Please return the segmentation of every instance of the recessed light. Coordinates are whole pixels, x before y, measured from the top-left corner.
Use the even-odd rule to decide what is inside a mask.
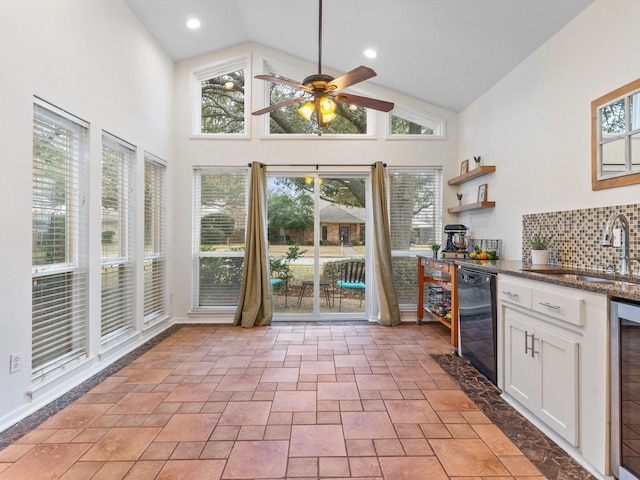
[[[367,49],[362,53],[368,58],[373,59],[377,57],[377,52],[373,49]]]
[[[201,25],[201,22],[196,18],[192,18],[188,20],[186,24],[187,28],[194,30],[198,29]]]

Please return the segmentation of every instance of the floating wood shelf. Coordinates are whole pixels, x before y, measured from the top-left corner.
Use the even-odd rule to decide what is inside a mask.
[[[473,210],[491,208],[495,207],[496,201],[483,201],[485,202],[480,202],[462,205],[456,207],[448,208],[448,213],[452,214],[455,213],[459,213]]]
[[[495,171],[497,167],[493,166],[480,166],[464,174],[458,176],[448,181],[448,185],[459,185],[479,177],[486,175]]]

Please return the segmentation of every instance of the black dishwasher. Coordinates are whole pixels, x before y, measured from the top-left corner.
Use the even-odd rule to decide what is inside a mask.
[[[457,271],[458,304],[459,320],[459,337],[458,354],[466,359],[495,385],[497,376],[497,330],[496,275],[482,270],[461,266]]]

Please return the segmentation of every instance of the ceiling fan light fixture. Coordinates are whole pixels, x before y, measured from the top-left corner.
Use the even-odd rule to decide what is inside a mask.
[[[298,112],[301,116],[307,120],[310,120],[311,116],[315,110],[315,106],[313,102],[307,101],[309,102],[304,103],[298,110]]]
[[[335,112],[336,106],[335,102],[328,97],[324,96],[319,99],[320,112],[323,116],[332,114]],[[335,119],[335,114],[334,117]]]
[[[328,127],[331,122],[336,118],[336,114],[334,113],[330,113],[328,114],[323,114],[322,117],[322,125]]]

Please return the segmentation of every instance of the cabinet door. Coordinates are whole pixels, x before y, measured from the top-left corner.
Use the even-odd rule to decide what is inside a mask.
[[[535,363],[531,353],[532,335],[534,331],[533,325],[526,321],[521,314],[511,309],[503,307],[505,330],[505,390],[524,406],[534,411],[536,403],[535,395],[536,391],[534,369]]]
[[[578,343],[540,328],[536,328],[535,332],[536,366],[536,384],[538,388],[538,416],[548,425],[568,441],[577,446],[578,440],[577,424],[578,418]]]

